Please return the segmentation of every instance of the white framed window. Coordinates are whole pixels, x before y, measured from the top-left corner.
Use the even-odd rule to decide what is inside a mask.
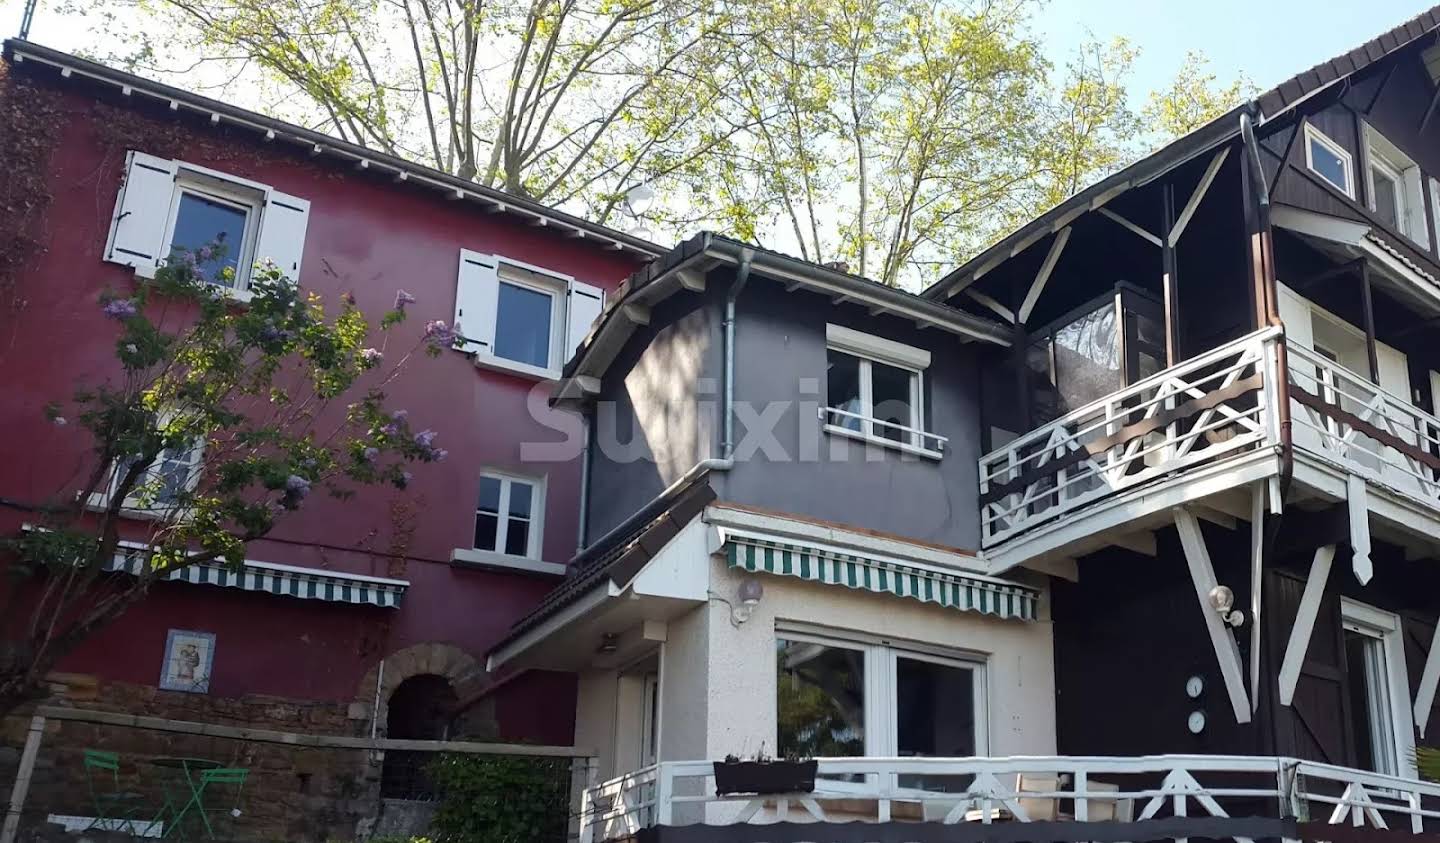
[[[825,431],[836,434],[850,436],[939,459],[946,439],[924,431],[924,399],[923,376],[930,363],[929,351],[833,324],[827,324],[827,382],[826,405],[823,415]]]
[[[1397,615],[1342,597],[1342,619],[1351,726],[1359,767],[1384,774],[1414,778],[1414,722],[1409,700],[1410,693],[1400,619]]]
[[[1367,184],[1370,207],[1381,221],[1425,248],[1429,247],[1429,231],[1426,222],[1421,172],[1419,166],[1382,135],[1367,124],[1365,130],[1368,158]]]
[[[1304,125],[1306,167],[1354,200],[1355,195],[1353,157],[1344,147],[1327,136],[1307,121]]]
[[[131,150],[127,155],[125,178],[117,198],[104,259],[133,267],[137,275],[150,279],[178,248],[193,251],[220,240],[225,246],[220,255],[197,261],[208,280],[243,297],[255,262],[272,260],[288,278],[298,279],[309,213],[309,201],[277,191],[270,186],[186,162],[160,158]]]
[[[561,273],[499,255],[488,255],[461,249],[454,321],[461,335],[460,351],[474,354],[477,365],[541,378],[558,379],[562,367],[585,337],[603,308],[604,290]]]
[[[506,473],[488,471],[481,473],[475,516],[473,549],[513,557],[540,558],[542,550],[544,499],[544,483],[542,479],[523,477]]]
[[[135,515],[156,515],[169,512],[178,504],[182,494],[194,490],[199,481],[204,449],[203,442],[198,441],[188,447],[162,449],[154,461],[135,484],[121,507],[125,513]],[[128,460],[116,464],[104,491],[92,494],[88,503],[89,508],[100,509],[108,507],[121,482],[135,460]]]
[[[832,757],[865,755],[885,757],[982,756],[988,754],[988,713],[985,661],[928,647],[864,638],[844,638],[781,626],[776,632],[777,708],[776,757]],[[900,786],[947,790],[946,782],[902,781]]]

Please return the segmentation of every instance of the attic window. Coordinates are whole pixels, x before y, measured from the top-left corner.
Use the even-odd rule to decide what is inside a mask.
[[[1418,166],[1396,146],[1367,124],[1364,131],[1368,154],[1369,205],[1378,218],[1392,229],[1401,233],[1426,249],[1429,244],[1429,235],[1426,224],[1421,172]]]
[[[1351,198],[1355,198],[1353,171],[1353,162],[1351,154],[1340,145],[1307,122],[1304,127],[1305,136],[1306,164],[1309,169]]]

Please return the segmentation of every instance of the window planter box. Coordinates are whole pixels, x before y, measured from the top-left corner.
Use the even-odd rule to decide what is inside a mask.
[[[801,761],[776,760],[772,761],[726,761],[713,763],[717,795],[754,793],[759,795],[797,793],[808,793],[814,790],[818,764],[817,760]]]

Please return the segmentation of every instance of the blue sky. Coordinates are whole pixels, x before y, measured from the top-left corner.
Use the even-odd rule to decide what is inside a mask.
[[[1433,3],[1418,0],[1205,0],[1052,0],[1036,17],[1036,28],[1047,44],[1052,60],[1059,63],[1091,35],[1103,41],[1124,35],[1143,51],[1137,60],[1131,90],[1140,93],[1165,84],[1173,77],[1186,51],[1199,48],[1211,61],[1211,69],[1223,81],[1243,72],[1263,90],[1322,61],[1349,50],[1428,9]]]
[[[1137,98],[1172,78],[1187,50],[1200,49],[1210,58],[1212,71],[1225,81],[1243,72],[1263,89],[1317,63],[1352,48],[1425,10],[1431,4],[1423,0],[1349,0],[1142,0],[1050,0],[1035,19],[1036,29],[1047,45],[1052,60],[1061,65],[1079,44],[1092,37],[1105,41],[1124,35],[1141,49],[1131,87]],[[83,26],[76,26],[61,13],[62,0],[41,0],[32,39],[60,49],[72,50],[84,46],[90,37]],[[9,38],[17,32],[24,0],[0,0],[0,34]]]

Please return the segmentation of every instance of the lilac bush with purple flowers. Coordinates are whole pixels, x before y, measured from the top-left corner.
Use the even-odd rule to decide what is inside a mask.
[[[408,352],[386,353],[391,329],[402,323],[415,297],[402,289],[378,325],[380,339],[348,293],[333,312],[268,262],[253,269],[244,306],[204,276],[199,265],[223,259],[226,245],[216,241],[193,252],[177,251],[149,283],[101,296],[99,310],[117,326],[115,376],[77,390],[69,402],[47,406],[48,417],[69,436],[89,434],[92,457],[80,487],[59,490],[52,504],[37,506],[37,527],[0,538],[18,573],[32,577],[41,594],[28,621],[12,625],[19,638],[0,638],[0,715],[45,692],[44,675],[80,642],[106,625],[143,597],[153,582],[189,565],[220,562],[241,566],[247,542],[269,535],[278,520],[308,505],[321,491],[343,499],[370,485],[411,486],[411,464],[444,460],[433,429],[412,432],[408,411],[386,407],[387,389],[417,353],[439,355],[449,328],[427,329]],[[120,545],[120,523],[139,508],[148,531],[140,574],[117,581],[104,572]],[[161,470],[167,455],[199,448],[194,484],[176,484]]]

